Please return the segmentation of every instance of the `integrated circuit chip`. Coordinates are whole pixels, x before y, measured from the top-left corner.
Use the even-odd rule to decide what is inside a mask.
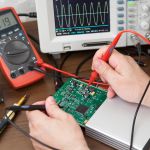
[[[88,109],[88,107],[84,105],[79,105],[76,110],[78,112],[82,114],[85,114]]]

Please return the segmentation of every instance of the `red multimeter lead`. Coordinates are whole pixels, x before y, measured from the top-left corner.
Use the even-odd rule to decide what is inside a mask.
[[[106,62],[110,59],[109,58],[111,55],[113,51],[113,50],[117,44],[122,34],[128,32],[132,33],[136,35],[142,39],[147,43],[150,44],[150,41],[140,34],[132,30],[124,30],[118,33],[118,34],[112,42],[108,48],[105,53],[102,57],[101,59]],[[98,73],[95,71],[93,71],[90,76],[89,85],[90,85],[95,81],[98,76]]]

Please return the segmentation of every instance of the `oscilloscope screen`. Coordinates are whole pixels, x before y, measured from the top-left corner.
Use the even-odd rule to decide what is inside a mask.
[[[72,35],[85,34],[95,33],[108,32],[110,31],[110,0],[53,0],[54,10],[55,22],[55,26],[56,36]]]

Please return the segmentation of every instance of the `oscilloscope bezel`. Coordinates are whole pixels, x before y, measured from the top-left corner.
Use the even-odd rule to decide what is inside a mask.
[[[38,25],[40,41],[41,51],[44,53],[63,53],[68,51],[72,51],[96,49],[100,48],[102,46],[96,45],[97,46],[84,47],[83,44],[86,43],[98,42],[107,43],[113,40],[113,38],[117,35],[118,31],[118,11],[117,9],[119,5],[117,2],[118,1],[110,0],[110,32],[100,33],[81,34],[79,35],[56,36],[55,27],[55,21],[53,5],[53,0],[34,0],[36,1],[36,5],[38,20]],[[121,19],[124,19],[124,29],[126,29],[126,3],[122,3],[122,7],[124,7],[124,18]],[[118,45],[119,46],[126,46],[126,36],[123,36],[120,41]]]

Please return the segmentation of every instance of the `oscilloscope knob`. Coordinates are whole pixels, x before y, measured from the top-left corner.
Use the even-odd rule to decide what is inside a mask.
[[[149,41],[150,39],[150,32],[149,32],[145,34],[145,36]]]
[[[146,18],[150,15],[147,13],[142,13],[141,16],[142,20],[144,18]]]
[[[142,9],[144,12],[148,12],[150,8],[148,8],[150,7],[144,4],[143,6],[142,4]]]
[[[146,21],[142,21],[140,25],[143,30],[148,30],[150,28],[150,24]]]
[[[146,12],[150,10],[149,6],[145,5],[142,5],[142,10]]]

